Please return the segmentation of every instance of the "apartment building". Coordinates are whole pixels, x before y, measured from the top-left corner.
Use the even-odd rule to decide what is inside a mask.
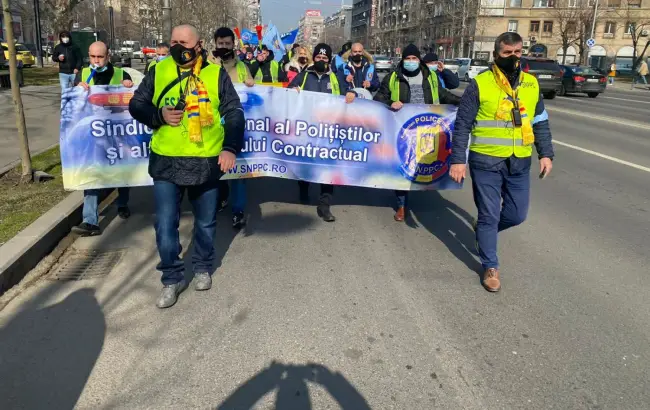
[[[311,48],[318,44],[323,34],[324,26],[324,18],[322,15],[320,10],[306,10],[305,14],[300,19],[298,28],[299,28],[298,36],[296,41],[300,44],[303,44]]]
[[[323,34],[321,41],[330,44],[335,51],[343,45],[343,44],[351,39],[352,13],[353,7],[348,5],[342,5],[339,10],[324,19],[324,27]]]

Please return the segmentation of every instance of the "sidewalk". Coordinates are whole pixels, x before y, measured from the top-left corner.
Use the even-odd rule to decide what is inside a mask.
[[[29,86],[21,89],[30,148],[32,154],[42,151],[59,143],[60,103],[60,85],[51,86]],[[17,138],[16,118],[10,89],[0,93],[0,116],[3,120],[0,124],[0,132],[3,136],[0,140],[0,170],[19,163],[20,149]]]

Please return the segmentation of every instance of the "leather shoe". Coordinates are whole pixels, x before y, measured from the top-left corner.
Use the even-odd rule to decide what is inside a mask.
[[[497,292],[500,290],[501,286],[499,277],[499,273],[498,269],[494,268],[488,268],[484,273],[482,284],[485,289],[490,292]]]
[[[405,219],[405,207],[399,207],[396,212],[394,216],[395,221],[399,222],[403,222]]]
[[[329,206],[321,206],[317,207],[317,212],[318,216],[322,218],[324,221],[329,222],[334,222],[336,219],[332,213],[331,212]]]

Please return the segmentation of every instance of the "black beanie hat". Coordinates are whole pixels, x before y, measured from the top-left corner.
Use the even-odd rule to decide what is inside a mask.
[[[323,55],[327,56],[330,62],[332,61],[332,50],[330,46],[324,43],[320,43],[314,48],[313,55],[314,60],[317,55]]]
[[[404,48],[402,54],[402,60],[409,56],[414,56],[418,58],[419,59],[421,59],[421,55],[419,50],[418,47],[412,44],[410,44]]]
[[[426,64],[431,62],[435,62],[439,61],[438,56],[436,53],[431,52],[427,54],[426,54],[422,60],[423,63]]]

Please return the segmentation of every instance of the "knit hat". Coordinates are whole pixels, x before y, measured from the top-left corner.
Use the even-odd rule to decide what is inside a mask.
[[[431,53],[427,53],[422,60],[423,63],[426,64],[439,61],[438,56],[436,53],[430,52]]]
[[[414,56],[418,58],[419,59],[421,59],[421,55],[419,50],[418,47],[412,44],[409,44],[409,45],[405,47],[402,53],[402,60],[409,56]]]
[[[331,62],[332,58],[332,50],[330,46],[324,43],[319,43],[314,49],[313,54],[313,58],[315,59],[317,55],[325,55]]]

